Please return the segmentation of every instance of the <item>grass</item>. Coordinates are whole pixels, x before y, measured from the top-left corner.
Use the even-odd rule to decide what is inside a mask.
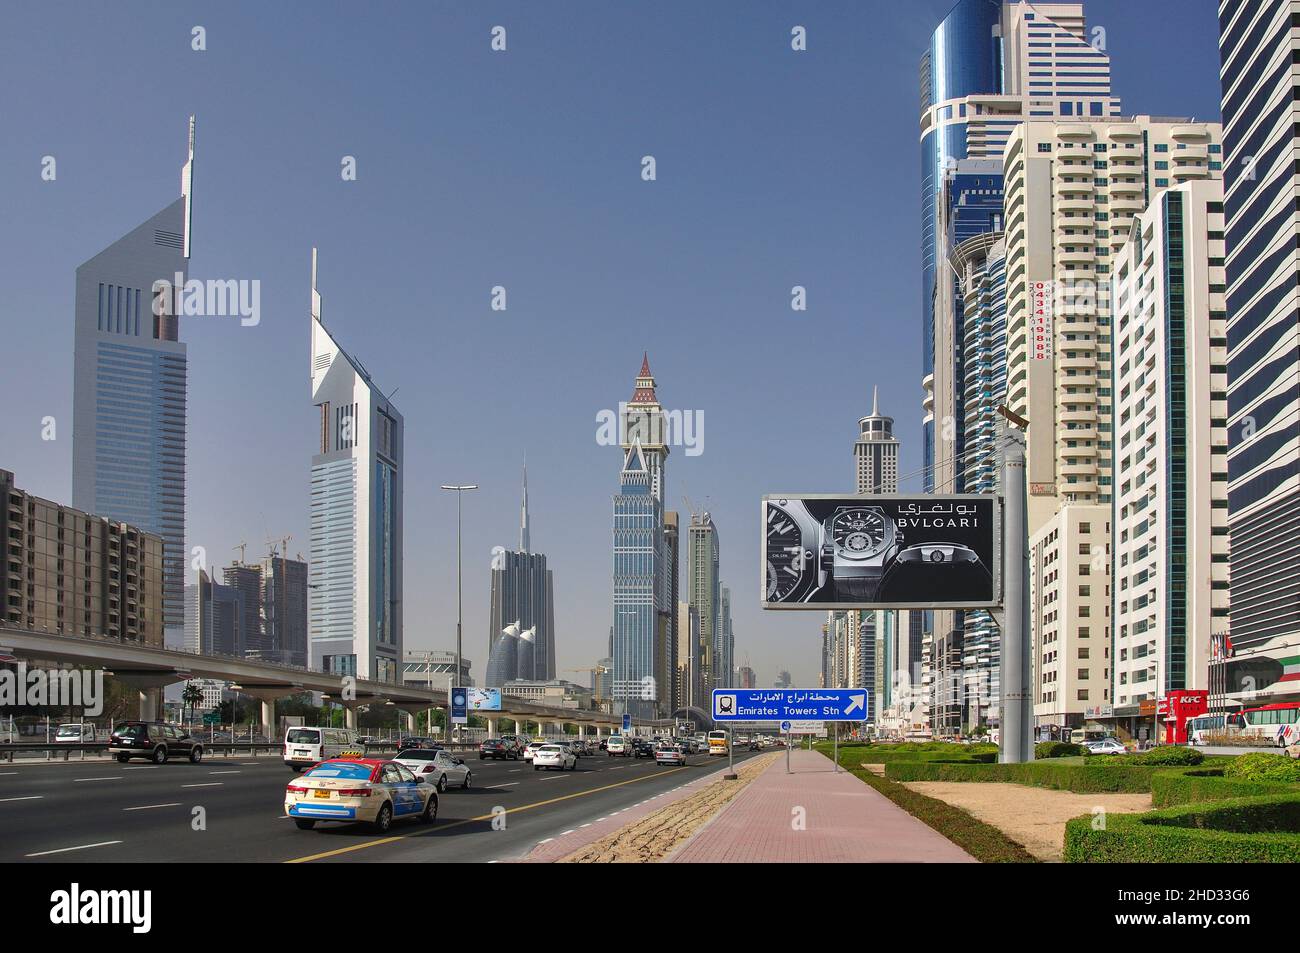
[[[861,751],[841,747],[840,765],[885,796],[898,806],[960,847],[977,860],[984,863],[1037,863],[1036,858],[997,828],[978,820],[967,812],[943,801],[914,792],[903,785],[875,775],[861,767]],[[818,744],[815,748],[828,757],[832,756],[831,745]]]

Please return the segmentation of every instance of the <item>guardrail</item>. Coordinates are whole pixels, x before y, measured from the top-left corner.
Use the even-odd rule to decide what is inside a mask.
[[[79,753],[83,761],[87,753],[108,757],[108,742],[88,743],[44,743],[0,744],[0,761],[14,763],[16,754],[45,753],[45,761],[70,761],[72,753]],[[255,758],[259,752],[272,752],[278,755],[283,751],[284,745],[281,741],[267,742],[209,742],[200,740],[200,744],[206,753],[233,756],[242,752]],[[364,745],[367,754],[380,754],[398,751],[398,745],[390,742]],[[473,743],[452,743],[442,746],[449,751],[477,751],[479,746]]]

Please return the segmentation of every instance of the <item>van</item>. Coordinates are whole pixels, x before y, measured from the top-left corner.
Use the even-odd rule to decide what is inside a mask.
[[[364,750],[359,744],[356,732],[349,729],[335,728],[294,726],[287,729],[284,743],[283,760],[286,765],[296,772],[326,760],[349,754],[364,755]]]
[[[623,757],[629,757],[632,753],[632,748],[629,739],[623,735],[613,735],[608,738],[606,746],[607,756],[610,757],[618,756]]]
[[[92,743],[96,741],[96,730],[94,724],[84,723],[67,723],[59,726],[54,737],[54,743]]]

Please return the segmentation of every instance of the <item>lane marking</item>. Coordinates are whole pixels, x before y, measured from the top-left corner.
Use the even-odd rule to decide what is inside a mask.
[[[26,854],[24,856],[30,858],[44,856],[85,849],[122,844],[121,840],[109,841],[51,850]]]
[[[210,771],[209,774],[210,776],[221,775],[225,775],[240,774],[243,772],[236,770],[225,770],[223,771]]]
[[[124,779],[120,776],[106,776],[102,777],[80,778],[71,779],[75,782],[88,782],[112,780],[119,780]]]
[[[184,788],[191,788],[215,786],[222,786],[225,782],[209,782],[205,783],[194,783],[181,785]]]
[[[167,803],[155,804],[132,807],[121,809],[125,812],[139,811],[159,808],[163,808],[181,806],[182,802],[171,802]]]
[[[425,836],[467,825],[492,820],[499,815],[490,813],[435,826],[431,829],[382,838],[284,861],[284,863],[304,863],[367,849],[419,836]],[[575,792],[520,806],[506,809],[503,814],[520,813],[568,800],[595,794],[684,770],[686,768],[673,768],[666,772],[647,775],[579,792]]]
[[[31,800],[38,799],[43,799],[44,796],[23,796],[19,797],[13,797],[0,799],[0,803]]]

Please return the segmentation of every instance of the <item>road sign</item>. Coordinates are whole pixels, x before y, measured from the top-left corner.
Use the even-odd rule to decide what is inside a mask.
[[[796,735],[811,735],[821,737],[825,737],[827,733],[825,722],[813,720],[795,720],[783,722],[783,732]]]
[[[454,687],[451,694],[451,720],[453,724],[466,724],[468,720],[467,712],[468,696],[467,690],[462,687]]]
[[[220,724],[220,712],[209,712],[204,714],[203,721],[205,725],[216,725]]]
[[[630,713],[624,713],[622,716],[622,731],[627,732],[631,730],[632,724],[632,719]]]
[[[864,721],[867,717],[868,693],[865,689],[716,689],[713,692],[713,716],[716,721],[764,720],[771,721]]]

